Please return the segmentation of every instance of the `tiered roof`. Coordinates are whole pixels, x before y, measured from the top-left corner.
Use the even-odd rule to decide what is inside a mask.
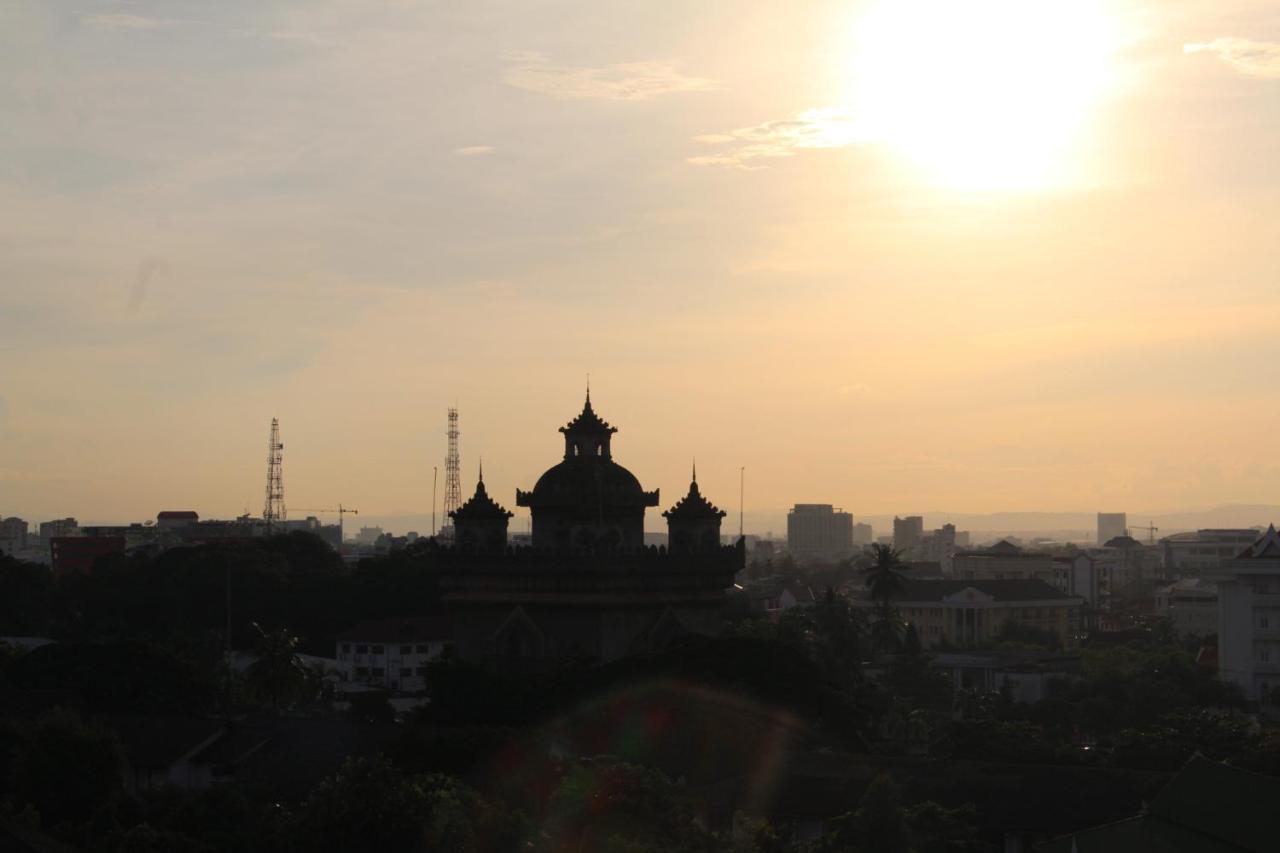
[[[696,467],[695,469],[688,493],[671,508],[663,513],[664,517],[670,519],[696,519],[723,518],[727,513],[718,508],[701,495],[696,479]]]
[[[514,515],[492,499],[487,493],[481,472],[474,495],[459,507],[450,513],[450,517],[456,520],[493,519],[507,519]]]
[[[1264,534],[1251,546],[1239,555],[1239,559],[1273,559],[1280,558],[1280,535],[1272,523]]]
[[[591,404],[589,391],[588,389],[583,411],[565,426],[560,428],[561,433],[604,433],[611,434],[617,432],[617,428],[612,426],[597,415],[594,411]]]

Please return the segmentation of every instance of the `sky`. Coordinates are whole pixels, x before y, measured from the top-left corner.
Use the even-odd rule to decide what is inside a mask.
[[[229,2],[0,0],[0,515],[124,522],[188,507],[212,518],[262,510],[269,420],[281,419],[287,504],[296,511],[347,504],[367,515],[430,512],[433,467],[443,465],[446,407],[460,407],[464,493],[472,489],[480,456],[490,492],[508,505],[562,454],[557,428],[579,411],[588,373],[597,412],[619,427],[614,456],[671,504],[686,489],[694,457],[704,493],[732,512],[745,467],[748,509],[773,512],[797,502],[830,502],[855,513],[1136,510],[1279,502],[1280,335],[1280,11],[1271,1],[1045,0],[454,2],[321,0]]]

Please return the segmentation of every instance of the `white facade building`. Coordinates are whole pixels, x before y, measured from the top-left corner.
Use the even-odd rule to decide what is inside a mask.
[[[1265,710],[1273,714],[1280,711],[1280,535],[1272,525],[1260,538],[1236,558],[1224,562],[1210,577],[1217,582],[1219,595],[1218,634],[1219,673],[1222,679],[1239,685],[1249,699],[1259,701]]]
[[[1156,589],[1156,615],[1166,619],[1178,635],[1193,635],[1203,637],[1218,633],[1219,593],[1217,584],[1197,578],[1185,578],[1170,584]]]
[[[360,623],[339,635],[337,642],[337,665],[341,680],[340,690],[348,691],[370,687],[386,689],[394,693],[422,693],[426,691],[427,664],[441,658],[452,644],[445,624],[440,619],[420,618],[391,618]]]

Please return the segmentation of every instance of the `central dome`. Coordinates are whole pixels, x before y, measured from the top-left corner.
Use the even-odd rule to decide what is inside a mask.
[[[531,492],[517,490],[517,505],[530,508],[533,522],[533,540],[536,547],[584,550],[602,548],[637,548],[643,546],[643,517],[645,508],[658,505],[658,491],[646,492],[634,474],[612,460],[611,439],[616,430],[592,410],[589,392],[582,413],[559,431],[565,436],[564,460],[543,473]]]

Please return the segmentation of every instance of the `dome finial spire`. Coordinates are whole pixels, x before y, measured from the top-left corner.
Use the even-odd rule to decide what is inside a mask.
[[[692,463],[692,482],[695,483],[697,482],[696,467],[696,457],[694,457]]]
[[[586,376],[586,403],[589,408],[590,405],[590,376],[589,371]]]
[[[483,475],[483,461],[481,456],[478,461],[479,465],[478,479],[479,483],[483,484],[484,480]]]

